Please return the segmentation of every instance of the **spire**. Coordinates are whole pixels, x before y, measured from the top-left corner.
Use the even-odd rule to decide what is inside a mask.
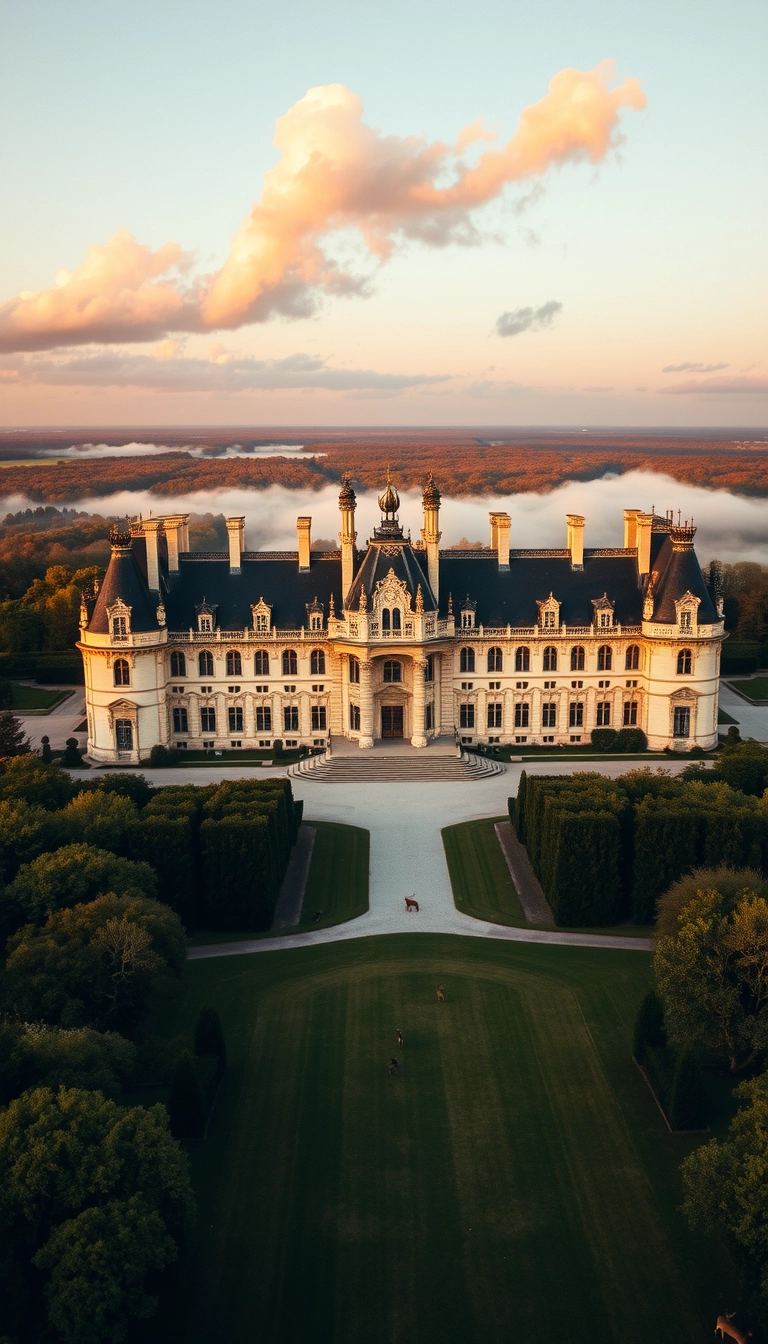
[[[392,483],[390,469],[388,464],[386,478],[386,489],[378,499],[379,508],[387,521],[395,521],[395,517],[400,507],[400,499],[397,491]]]

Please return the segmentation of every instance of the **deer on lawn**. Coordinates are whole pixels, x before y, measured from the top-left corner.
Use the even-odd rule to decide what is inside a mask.
[[[405,898],[406,911],[409,913],[413,911],[419,912],[419,904],[415,897],[409,898]]]
[[[751,1337],[752,1331],[744,1332],[732,1323],[734,1312],[723,1315],[719,1315],[716,1322],[715,1333],[720,1335],[721,1339],[727,1335],[731,1337],[739,1344],[746,1344],[747,1339]]]

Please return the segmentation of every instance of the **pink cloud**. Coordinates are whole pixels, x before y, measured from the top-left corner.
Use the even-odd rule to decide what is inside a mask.
[[[675,394],[693,394],[698,393],[713,394],[768,394],[768,377],[762,376],[749,377],[736,375],[724,376],[699,379],[689,379],[684,382],[661,388],[661,392]]]
[[[275,141],[281,158],[265,175],[262,195],[232,239],[230,255],[218,274],[189,280],[189,256],[172,242],[155,252],[139,243],[123,228],[104,245],[90,246],[84,263],[69,275],[63,272],[52,290],[21,294],[0,306],[0,350],[16,351],[95,342],[110,343],[164,338],[169,333],[222,329],[267,320],[277,314],[295,316],[309,314],[323,295],[365,293],[366,280],[332,256],[332,235],[340,229],[355,230],[370,261],[381,264],[408,238],[433,246],[476,241],[473,213],[498,197],[508,184],[543,175],[552,166],[583,160],[600,163],[615,142],[622,108],[643,108],[646,99],[638,81],[629,77],[612,89],[614,63],[607,60],[588,73],[566,68],[552,78],[547,96],[523,111],[513,137],[501,147],[483,149],[471,165],[462,155],[475,144],[495,139],[477,120],[463,130],[454,146],[415,137],[386,136],[363,121],[363,101],[340,83],[312,89],[277,122]]]

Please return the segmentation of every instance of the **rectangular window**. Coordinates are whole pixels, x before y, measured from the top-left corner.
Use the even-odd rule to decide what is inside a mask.
[[[432,702],[428,702],[425,707],[425,729],[430,730],[434,729],[434,707]]]
[[[545,629],[555,629],[555,612],[551,609],[544,612],[543,625]]]
[[[519,702],[515,706],[515,718],[514,725],[516,729],[529,727],[529,703]]]
[[[228,708],[228,728],[231,733],[243,731],[243,708],[232,706]]]
[[[502,704],[500,703],[489,703],[487,706],[487,726],[489,729],[502,728]]]
[[[327,725],[326,720],[326,707],[323,705],[313,705],[311,708],[311,727],[312,731],[318,731],[325,730]]]
[[[611,714],[611,704],[607,701],[597,702],[597,717],[596,721],[598,727],[606,727],[610,726]]]
[[[356,704],[350,704],[349,709],[350,725],[350,729],[356,732],[360,732],[360,707]]]
[[[584,709],[583,702],[571,702],[569,706],[569,728],[583,727],[583,713]]]
[[[557,725],[557,706],[555,702],[550,702],[542,704],[542,728],[555,728]]]
[[[673,735],[677,738],[685,738],[689,737],[690,731],[690,707],[678,706],[674,710],[674,722]]]
[[[284,730],[287,732],[298,732],[299,728],[299,711],[298,706],[284,706]]]
[[[113,618],[113,638],[125,638],[127,635],[127,618],[123,616],[117,616]]]
[[[216,733],[216,716],[214,708],[204,707],[201,710],[201,731],[204,733]]]
[[[679,621],[680,627],[683,629],[690,629],[692,624],[691,619],[691,614],[690,610],[685,610],[680,612]]]
[[[474,728],[475,724],[475,707],[473,703],[464,703],[459,706],[460,716],[460,728]]]
[[[607,611],[600,612],[599,624],[601,628],[610,628],[612,624],[612,612]]]
[[[268,706],[256,706],[256,732],[271,732],[272,728],[271,713],[271,708]]]
[[[177,734],[188,733],[188,716],[186,708],[173,708],[173,731]]]
[[[637,726],[638,701],[625,701],[623,707],[623,722],[624,726]]]

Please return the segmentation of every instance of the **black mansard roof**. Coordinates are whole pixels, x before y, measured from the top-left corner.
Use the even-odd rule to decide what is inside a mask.
[[[145,551],[143,570],[136,552],[136,540],[140,540],[142,551],[144,547],[144,539],[133,539],[133,544],[120,547],[113,547],[110,562],[91,614],[88,628],[92,633],[109,634],[108,610],[120,599],[131,609],[130,619],[132,632],[142,633],[158,630],[157,610],[158,600],[147,587]]]
[[[350,609],[359,607],[361,592],[364,585],[369,608],[378,582],[383,581],[392,569],[396,579],[404,583],[414,603],[420,586],[425,611],[436,611],[436,606],[426,573],[424,553],[419,554],[410,543],[372,541],[369,545],[357,572],[346,603]]]
[[[168,591],[165,601],[167,623],[170,630],[182,630],[197,626],[196,607],[204,599],[217,607],[217,625],[223,629],[242,630],[253,624],[251,608],[262,598],[272,609],[272,624],[282,630],[298,629],[308,625],[307,608],[317,598],[327,618],[332,595],[338,613],[341,614],[341,563],[339,555],[313,553],[309,572],[298,571],[298,553],[245,553],[242,557],[240,574],[230,573],[229,557],[199,559],[192,553],[181,558],[180,572],[169,576]]]

